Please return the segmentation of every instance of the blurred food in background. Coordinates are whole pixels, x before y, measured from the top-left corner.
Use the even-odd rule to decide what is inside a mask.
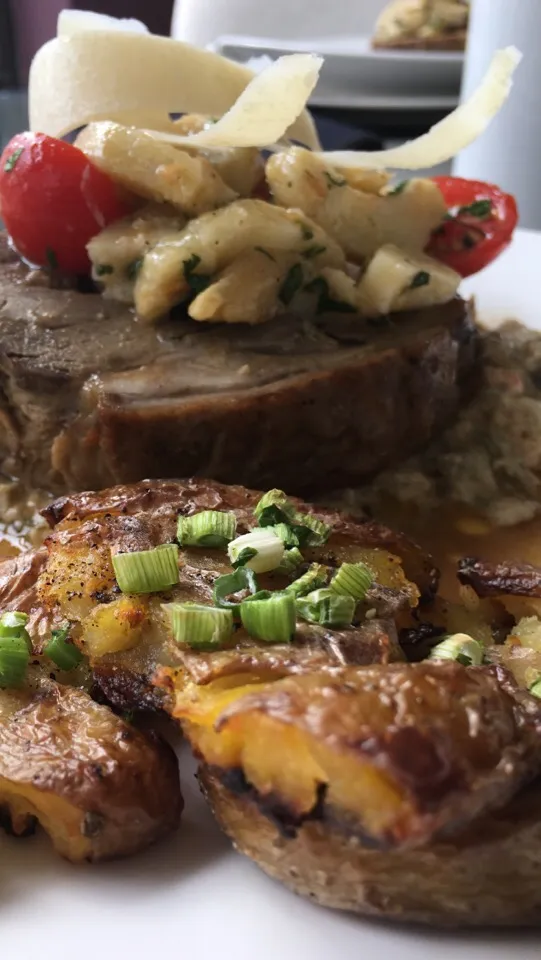
[[[372,42],[375,48],[421,49],[440,50],[463,50],[465,46],[469,17],[469,0],[392,0],[378,17]]]

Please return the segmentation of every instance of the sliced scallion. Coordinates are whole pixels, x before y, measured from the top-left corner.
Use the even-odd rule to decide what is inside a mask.
[[[311,514],[307,514],[297,513],[293,529],[298,538],[299,546],[319,546],[324,544],[328,538],[331,531],[331,527]]]
[[[19,687],[24,680],[30,656],[27,643],[26,637],[21,634],[0,636],[0,688]]]
[[[44,653],[48,657],[62,670],[70,671],[80,664],[83,659],[83,655],[69,638],[70,626],[65,626],[51,631],[51,639],[44,647]]]
[[[285,525],[289,527],[297,542],[290,545],[307,546],[315,546],[322,545],[328,538],[331,528],[312,514],[305,514],[297,511],[295,507],[287,498],[284,492],[278,489],[273,489],[264,494],[256,506],[254,512],[260,527]]]
[[[318,589],[305,596],[298,597],[296,601],[296,609],[299,616],[308,621],[326,626],[338,627],[351,625],[355,612],[356,602],[353,597],[336,593],[329,589]]]
[[[532,695],[540,699],[541,699],[541,677],[530,686],[529,691]]]
[[[295,519],[297,511],[287,498],[285,493],[281,490],[277,489],[271,489],[263,495],[254,509],[254,513],[260,527],[265,527],[283,523],[287,525],[291,524]]]
[[[177,583],[179,579],[178,563],[179,547],[175,544],[165,544],[150,550],[113,554],[112,561],[118,585],[123,593],[136,594],[156,592],[167,589]]]
[[[293,573],[304,561],[303,555],[296,546],[286,550],[277,571],[278,573],[289,574]]]
[[[284,542],[273,532],[264,528],[256,528],[248,533],[238,537],[228,545],[228,555],[233,565],[237,565],[243,555],[245,550],[254,551],[244,562],[256,573],[264,573],[276,569],[280,564],[285,552]]]
[[[285,523],[278,523],[278,524],[266,526],[263,529],[270,531],[280,538],[287,547],[298,547],[299,543],[299,540],[292,527]]]
[[[185,644],[194,649],[203,650],[209,650],[220,649],[231,636],[233,629],[233,615],[231,610],[192,603],[163,603],[162,608],[168,617],[174,638],[177,643]]]
[[[469,635],[462,633],[457,633],[447,637],[433,648],[430,653],[429,659],[434,660],[454,660],[465,666],[478,666],[482,664],[483,660],[483,648],[481,644]]]
[[[225,548],[230,541],[235,537],[236,527],[236,518],[233,513],[209,510],[200,512],[188,517],[179,517],[177,529],[177,540],[184,546],[192,545],[213,548]]]
[[[271,643],[286,643],[291,641],[294,637],[296,621],[294,598],[284,591],[260,591],[253,596],[243,601],[240,607],[240,613],[243,626],[252,637]]]
[[[26,629],[26,625],[28,620],[28,614],[18,611],[6,611],[0,618],[0,638],[22,638],[25,642],[28,652],[32,653],[32,645],[30,637]]]
[[[372,572],[366,564],[362,563],[342,563],[330,584],[330,589],[339,594],[351,596],[359,601],[363,600],[370,586],[374,579]]]
[[[240,606],[240,602],[226,599],[229,597],[242,591],[247,590],[252,594],[256,593],[258,588],[256,578],[254,572],[249,567],[241,566],[236,569],[234,573],[221,576],[214,583],[213,597],[215,606],[221,608],[231,608],[236,614]]]
[[[289,593],[295,597],[299,597],[326,586],[328,577],[328,568],[322,564],[314,563],[309,568],[303,575],[285,588],[287,593]]]

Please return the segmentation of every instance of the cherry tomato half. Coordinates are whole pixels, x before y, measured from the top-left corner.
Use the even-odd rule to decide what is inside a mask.
[[[455,270],[464,277],[474,274],[492,262],[509,244],[518,221],[518,211],[514,198],[491,184],[452,177],[433,177],[441,191],[449,211],[448,218],[435,230],[427,247],[426,252]]]
[[[0,159],[0,214],[17,251],[32,263],[51,266],[70,273],[88,273],[90,266],[86,246],[89,240],[108,224],[127,214],[132,207],[113,181],[90,162],[83,152],[73,145],[46,135],[26,132],[16,135],[5,148]]]

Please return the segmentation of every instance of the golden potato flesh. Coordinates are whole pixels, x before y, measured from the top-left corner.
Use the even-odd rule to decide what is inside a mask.
[[[0,690],[0,809],[12,832],[19,835],[27,832],[37,820],[49,835],[57,851],[71,861],[96,861],[130,854],[144,848],[178,826],[182,805],[176,757],[167,745],[134,729],[104,706],[96,704],[83,691],[43,679],[35,689]]]
[[[273,683],[238,686],[238,677],[201,687],[180,688],[174,709],[196,751],[211,768],[228,776],[233,772],[255,793],[264,809],[285,811],[292,822],[299,823],[318,814],[373,845],[385,848],[421,845],[434,837],[457,829],[492,807],[504,804],[527,779],[541,770],[541,704],[529,696],[525,705],[504,689],[493,668],[465,668],[455,663],[423,663],[417,664],[388,664],[338,670],[333,673],[290,677]]]

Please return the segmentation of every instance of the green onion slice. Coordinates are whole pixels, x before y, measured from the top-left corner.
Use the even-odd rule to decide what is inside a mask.
[[[18,687],[23,683],[30,657],[26,636],[13,634],[0,636],[0,688]]]
[[[279,567],[277,568],[276,572],[284,574],[291,574],[305,561],[302,554],[297,547],[293,547],[286,550]]]
[[[363,600],[370,586],[374,579],[372,572],[366,564],[360,563],[342,563],[330,584],[330,589],[339,594],[351,596],[359,601]]]
[[[273,489],[264,494],[256,506],[254,512],[260,526],[265,528],[282,524],[290,527],[296,542],[288,541],[288,545],[302,546],[319,546],[326,542],[331,531],[331,527],[312,515],[299,512],[287,498],[284,492],[278,489]]]
[[[541,677],[530,686],[529,691],[532,695],[536,697],[541,699]]]
[[[254,512],[260,528],[283,523],[283,524],[291,524],[295,519],[297,511],[287,498],[285,493],[281,490],[277,489],[272,489],[263,495],[256,506]]]
[[[51,631],[51,639],[44,647],[44,652],[60,669],[68,671],[72,670],[81,663],[84,658],[82,654],[69,638],[70,626],[69,624]]]
[[[204,546],[212,548],[225,548],[230,541],[235,537],[237,519],[233,513],[208,510],[186,517],[179,517],[177,529],[177,540],[184,546]]]
[[[234,573],[221,576],[214,583],[213,597],[216,607],[232,609],[234,613],[238,613],[240,606],[240,601],[229,600],[226,598],[243,590],[248,590],[251,594],[255,594],[258,590],[256,578],[254,572],[249,567],[241,566]]]
[[[248,533],[238,537],[228,545],[228,554],[232,564],[237,567],[240,563],[247,565],[256,573],[264,573],[276,569],[280,564],[285,552],[284,542],[273,532],[267,529],[256,528]],[[249,556],[244,551],[250,551]]]
[[[285,523],[277,523],[279,524],[265,526],[264,529],[272,532],[282,540],[286,547],[291,548],[299,546],[299,539],[292,527]]]
[[[462,633],[458,633],[453,635],[448,636],[431,650],[429,659],[434,660],[454,660],[465,666],[480,666],[483,661],[483,648],[481,644],[469,635]]]
[[[296,623],[295,604],[294,598],[284,591],[260,591],[253,596],[243,601],[240,606],[240,613],[243,626],[252,637],[271,643],[284,643],[291,642],[294,636]]]
[[[163,604],[162,608],[168,617],[174,638],[177,643],[185,644],[194,649],[201,650],[213,650],[220,649],[228,640],[231,636],[233,631],[233,615],[231,610],[186,602]]]
[[[6,611],[0,618],[0,638],[4,637],[9,638],[23,638],[26,644],[27,649],[30,654],[32,653],[32,645],[30,637],[26,629],[26,624],[28,620],[28,614],[18,611]]]
[[[295,597],[303,596],[315,590],[326,586],[329,572],[327,567],[321,564],[313,563],[303,575],[285,588],[287,593],[289,593]]]
[[[305,596],[299,596],[296,600],[296,609],[299,616],[308,621],[326,626],[338,627],[351,625],[355,612],[356,601],[353,597],[336,593],[330,589],[318,589]]]
[[[112,561],[118,585],[123,593],[134,594],[151,593],[167,589],[179,581],[178,559],[179,551],[177,544],[165,544],[150,550],[112,554]]]

